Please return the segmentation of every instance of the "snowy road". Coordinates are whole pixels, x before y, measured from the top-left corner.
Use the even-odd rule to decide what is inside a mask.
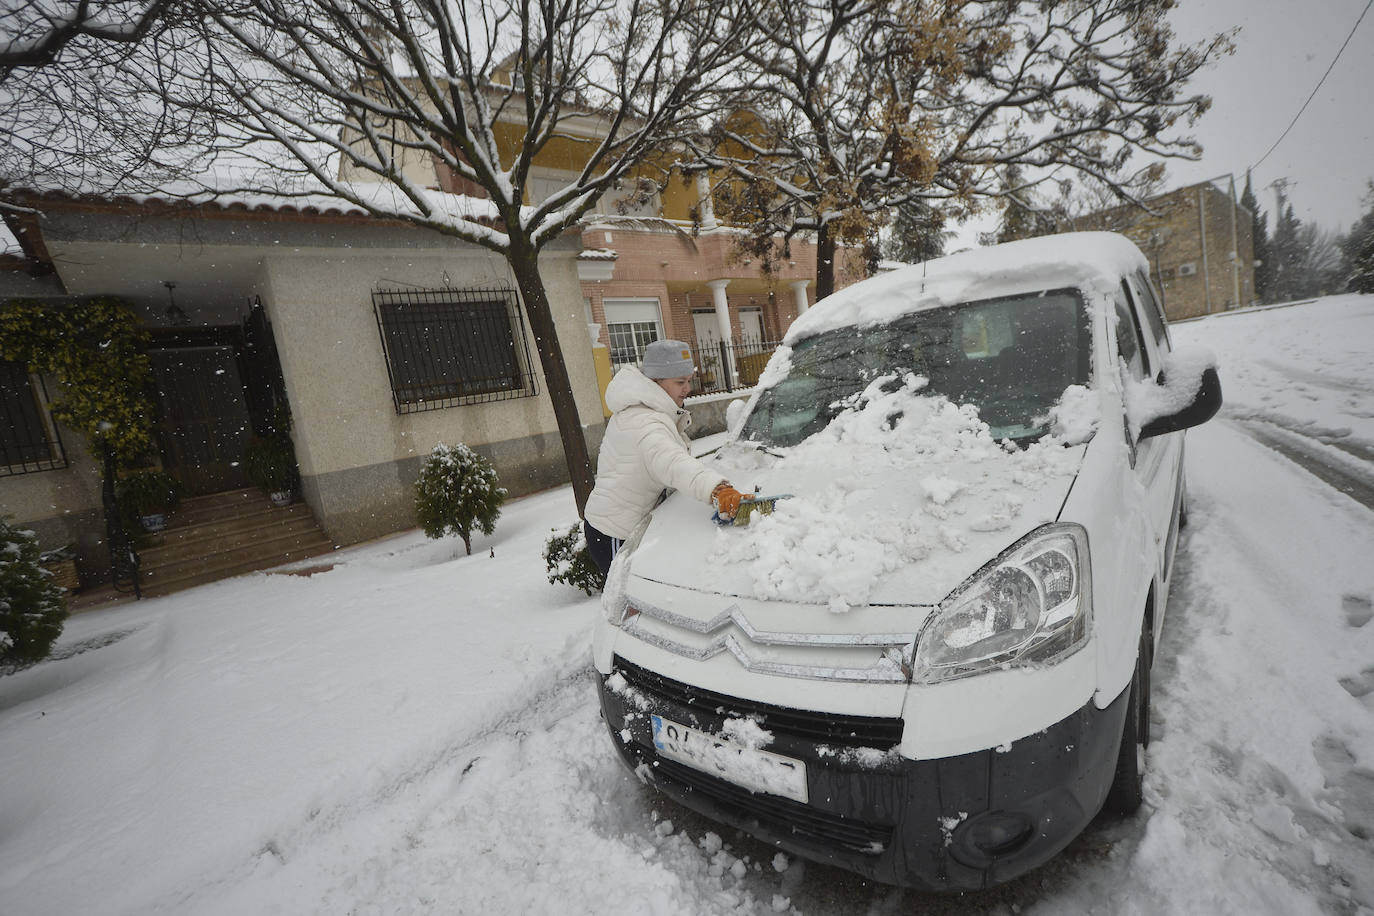
[[[0,913],[472,913],[717,913],[1374,914],[1374,433],[1374,297],[1347,297],[1178,325],[1175,340],[1216,351],[1228,405],[1216,421],[1187,435],[1191,522],[1181,541],[1176,585],[1157,658],[1146,808],[1135,819],[1095,823],[1062,857],[1019,881],[985,895],[941,899],[886,887],[787,857],[659,799],[619,765],[598,720],[587,654],[596,601],[544,582],[540,548],[550,528],[570,522],[572,498],[563,490],[508,505],[493,537],[474,541],[474,553],[412,533],[339,554],[336,569],[310,577],[254,576],[72,619],[55,660],[0,678]]]

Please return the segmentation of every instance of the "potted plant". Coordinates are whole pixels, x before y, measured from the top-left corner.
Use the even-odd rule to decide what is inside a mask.
[[[244,460],[245,471],[250,481],[264,491],[275,506],[285,506],[291,504],[298,481],[298,473],[292,440],[286,431],[279,431],[251,440],[245,451]]]
[[[177,478],[161,469],[142,469],[127,474],[120,478],[117,488],[119,499],[138,517],[145,531],[153,532],[162,531],[166,524],[166,515],[180,504],[183,487]]]
[[[711,354],[704,354],[700,357],[702,366],[701,371],[701,383],[703,388],[708,390],[714,387],[716,383],[716,370],[720,361],[719,356]]]

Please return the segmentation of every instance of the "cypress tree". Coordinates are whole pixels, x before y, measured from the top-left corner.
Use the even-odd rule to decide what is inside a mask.
[[[1283,302],[1301,298],[1302,274],[1302,254],[1299,233],[1302,224],[1295,215],[1291,204],[1280,195],[1281,207],[1270,247],[1273,263],[1269,302]]]
[[[1248,209],[1252,216],[1253,257],[1257,263],[1254,274],[1255,295],[1260,301],[1269,302],[1273,277],[1272,246],[1269,239],[1267,227],[1267,215],[1261,211],[1258,201],[1253,192],[1249,170],[1247,170],[1245,185],[1240,204]]]
[[[1348,272],[1348,284],[1346,288],[1351,292],[1374,293],[1374,182],[1370,182],[1365,199],[1368,208],[1363,216],[1354,225],[1342,241],[1342,248]]]

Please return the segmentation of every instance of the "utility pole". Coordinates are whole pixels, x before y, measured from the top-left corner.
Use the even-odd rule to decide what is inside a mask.
[[[1276,196],[1276,212],[1275,227],[1281,217],[1286,197],[1286,193],[1292,182],[1285,177],[1281,177],[1270,183],[1267,187],[1273,188]]]
[[[1269,184],[1274,190],[1276,198],[1276,209],[1273,234],[1270,239],[1271,268],[1269,274],[1270,290],[1271,296],[1276,290],[1287,289],[1287,267],[1285,253],[1278,245],[1280,228],[1283,223],[1287,191],[1293,183],[1287,177],[1280,177]]]
[[[1234,174],[1228,174],[1229,188],[1231,227],[1231,246],[1230,259],[1232,267],[1233,295],[1232,308],[1240,308],[1242,304],[1240,300],[1240,264],[1238,242],[1237,213],[1238,208],[1235,187]]]

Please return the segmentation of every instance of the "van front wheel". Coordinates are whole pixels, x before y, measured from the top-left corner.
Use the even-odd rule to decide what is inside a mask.
[[[1119,816],[1130,816],[1138,810],[1143,800],[1143,779],[1146,762],[1146,749],[1149,743],[1151,644],[1148,618],[1140,638],[1134,675],[1130,687],[1122,738],[1113,781],[1103,806],[1105,812]]]

